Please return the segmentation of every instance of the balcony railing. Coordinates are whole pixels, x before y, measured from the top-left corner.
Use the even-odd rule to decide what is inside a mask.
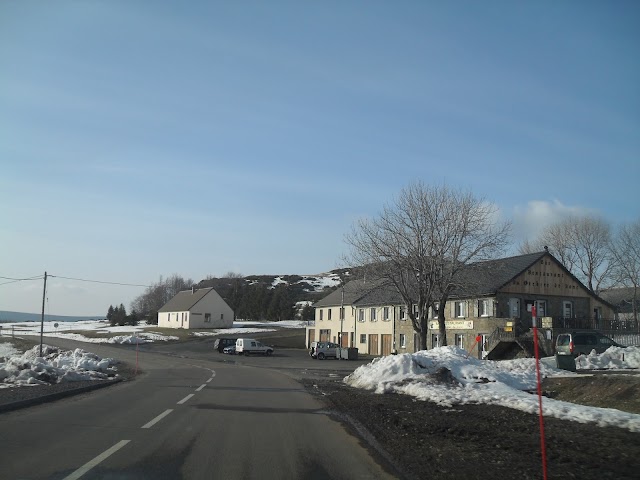
[[[537,318],[537,328],[549,328],[567,330],[586,330],[609,331],[637,333],[640,332],[640,323],[634,320],[614,319],[592,318],[570,318],[552,317],[552,323],[550,328],[548,320],[541,318]]]

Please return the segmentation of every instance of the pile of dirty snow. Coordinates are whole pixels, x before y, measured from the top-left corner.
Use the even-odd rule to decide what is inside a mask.
[[[0,357],[0,388],[6,388],[16,386],[45,385],[69,382],[92,380],[103,380],[115,375],[117,361],[110,358],[102,358],[92,353],[87,352],[81,349],[69,350],[64,350],[48,345],[42,345],[42,356],[40,356],[40,346],[36,346],[22,354],[14,353],[7,356]]]

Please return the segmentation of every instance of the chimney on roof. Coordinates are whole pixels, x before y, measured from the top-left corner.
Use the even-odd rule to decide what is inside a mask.
[[[549,250],[549,247],[545,245],[544,248],[544,249],[548,254]]]

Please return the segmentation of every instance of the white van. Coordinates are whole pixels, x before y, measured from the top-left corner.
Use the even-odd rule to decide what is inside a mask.
[[[270,355],[275,351],[272,347],[264,345],[260,342],[255,339],[249,338],[238,338],[236,341],[236,354],[243,354],[247,356],[251,354],[257,354]]]

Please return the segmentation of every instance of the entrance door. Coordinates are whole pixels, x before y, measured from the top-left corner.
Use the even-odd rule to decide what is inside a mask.
[[[382,354],[383,356],[390,355],[392,350],[392,335],[390,334],[383,334],[381,335],[382,339]]]
[[[315,330],[309,330],[308,346],[309,348],[311,347],[311,343],[315,341]]]
[[[346,348],[350,345],[348,345],[349,337],[349,333],[347,332],[342,332],[341,334],[340,345],[341,347]]]
[[[520,318],[521,314],[520,309],[520,299],[516,298],[510,298],[509,301],[509,317],[516,318]]]
[[[369,349],[368,354],[371,355],[379,355],[379,341],[378,334],[370,334],[369,337]]]
[[[481,339],[478,345],[478,359],[484,359],[488,354],[488,338],[489,334],[482,333],[477,335],[477,336],[481,337]]]

